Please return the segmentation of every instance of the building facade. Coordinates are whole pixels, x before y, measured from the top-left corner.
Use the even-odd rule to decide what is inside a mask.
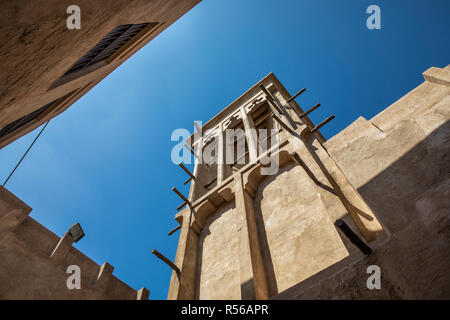
[[[318,106],[306,111],[296,102],[300,97],[292,97],[272,73],[268,75],[203,126],[188,141],[187,147],[197,155],[188,199],[177,209],[183,209],[174,217],[180,226],[179,241],[167,299],[421,299],[450,298],[450,195],[450,127],[450,65],[442,69],[433,67],[424,72],[425,82],[370,120],[361,117],[326,142],[319,128],[333,117],[315,126],[307,116]],[[273,141],[267,147],[261,147],[261,141]],[[241,153],[237,152],[242,139],[245,143]],[[266,172],[276,162],[276,172]],[[264,134],[265,129],[278,134]],[[229,129],[235,129],[230,139]]]
[[[63,112],[116,68],[197,4],[200,0],[156,0],[152,1],[130,0],[82,0],[76,1],[80,15],[80,29],[70,29],[66,22],[76,11],[68,10],[75,4],[71,1],[51,0],[19,0],[0,2],[0,54],[2,61],[0,72],[2,79],[0,86],[0,149],[52,119]],[[3,187],[0,187],[0,299],[148,299],[149,291],[144,288],[136,291],[113,275],[113,268],[108,262],[100,266],[71,245],[75,240],[69,232],[59,237],[30,217],[31,208]],[[71,274],[69,268],[74,265],[80,267],[81,288],[70,289],[67,283]]]
[[[67,23],[74,11],[67,10],[74,3],[70,1],[50,0],[40,0],[36,1],[21,0],[0,2],[0,54],[2,61],[0,72],[2,79],[0,86],[0,149],[58,115],[70,106],[126,60],[197,4],[201,0],[160,0],[152,1],[130,0],[101,0],[97,1],[81,0],[75,2],[80,10],[80,29],[69,29]]]

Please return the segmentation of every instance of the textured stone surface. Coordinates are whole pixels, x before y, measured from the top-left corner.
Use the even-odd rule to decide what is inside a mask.
[[[260,234],[264,234],[266,239],[265,258],[266,273],[273,272],[269,277],[271,285],[271,296],[281,292],[346,257],[348,253],[337,232],[332,222],[329,218],[314,184],[308,175],[298,166],[290,165],[275,176],[267,178],[259,187],[255,200],[255,207],[260,216]]]
[[[198,299],[241,299],[239,271],[239,244],[237,234],[237,217],[236,209],[229,205],[218,210],[213,217],[210,218],[207,225],[205,225],[199,238],[199,259],[197,267],[200,274],[198,279],[199,283]]]
[[[59,237],[28,216],[31,209],[1,186],[0,189],[0,246],[0,299],[137,299],[137,291],[112,275],[100,285],[98,278],[100,271],[100,266],[72,246],[72,241],[59,243]],[[66,283],[68,278],[71,274],[65,273],[68,265],[76,265],[80,267],[81,273],[81,290],[69,290]],[[26,216],[19,224],[14,225],[8,224],[5,220],[9,219],[9,212],[21,212]]]
[[[70,15],[66,13],[67,7],[76,3],[56,0],[19,0],[0,2],[0,54],[2,61],[0,72],[2,79],[0,86],[0,128],[28,114],[57,99],[80,90],[73,98],[63,104],[59,111],[47,116],[41,121],[37,121],[33,128],[52,118],[67,108],[143,46],[150,41],[198,3],[200,0],[156,0],[152,1],[126,0],[111,1],[107,0],[80,0],[76,2],[81,11],[81,29],[69,30],[66,25],[66,20]],[[154,23],[160,23],[157,28],[147,35],[121,58],[115,60],[104,66],[61,85],[55,87],[51,86],[73,65],[118,25],[144,23]],[[6,140],[0,139],[0,148],[10,143],[32,129],[22,129]]]

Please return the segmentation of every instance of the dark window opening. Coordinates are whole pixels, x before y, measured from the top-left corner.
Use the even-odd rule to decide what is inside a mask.
[[[109,33],[67,71],[63,76],[63,77],[76,71],[78,71],[96,63],[107,59],[129,41],[151,23],[141,23],[139,24],[132,24],[120,25],[116,27]],[[157,23],[152,23],[153,27],[157,25]]]

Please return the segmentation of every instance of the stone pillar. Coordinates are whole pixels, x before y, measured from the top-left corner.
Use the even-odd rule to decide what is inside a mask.
[[[200,183],[201,177],[199,177],[199,173],[201,166],[203,163],[203,139],[197,131],[194,134],[194,138],[196,142],[193,144],[194,158],[195,163],[194,166],[193,174],[196,179],[192,179],[188,198],[192,203],[195,198],[199,198],[197,196],[199,192],[203,192],[205,187]]]
[[[253,199],[249,193],[245,190],[241,173],[235,174],[235,197],[236,209],[238,210],[240,219],[240,228],[238,229],[239,245],[241,295],[242,299],[269,299],[266,278],[261,250],[253,205]]]
[[[276,145],[279,145],[280,141],[279,136],[279,131],[280,127],[278,123],[278,122],[275,121],[273,117],[269,117],[266,121],[267,137],[270,137],[270,144],[271,145],[267,144],[267,150]],[[277,134],[273,134],[272,130],[273,131],[278,133]]]
[[[145,288],[141,288],[141,289],[137,291],[137,300],[149,300],[150,291],[149,290]]]
[[[217,185],[218,185],[224,180],[225,174],[225,153],[224,138],[223,125],[222,122],[219,126],[218,130],[217,141],[218,146],[217,163]]]
[[[199,164],[202,164],[203,162],[203,137],[202,132],[199,132],[198,130],[194,132],[194,138],[193,149],[195,156],[194,156],[196,160]]]
[[[249,161],[251,162],[256,161],[256,160],[258,156],[258,146],[256,129],[255,129],[253,121],[248,115],[243,106],[240,110],[243,121],[245,133],[246,138],[249,152]]]
[[[195,193],[194,191],[197,185],[197,183],[196,179],[195,179],[191,179],[191,181],[189,193],[188,197],[189,201],[193,202],[193,199],[195,195]],[[198,177],[199,166],[199,162],[197,158],[195,156],[194,158],[195,163],[194,165],[193,176],[196,178]]]
[[[178,219],[181,219],[181,229],[174,264],[180,269],[180,273],[178,275],[174,270],[172,273],[167,300],[191,300],[195,299],[196,291],[195,282],[197,262],[198,240],[198,236],[191,227],[191,215],[193,213],[191,208],[187,207],[178,215]]]

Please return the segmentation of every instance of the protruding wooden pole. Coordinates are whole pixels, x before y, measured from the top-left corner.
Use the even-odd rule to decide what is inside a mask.
[[[288,99],[287,102],[289,103],[295,99],[304,92],[307,90],[304,88],[302,89],[293,96]]]
[[[170,267],[175,271],[178,273],[180,273],[180,269],[171,261],[155,249],[153,249],[152,251],[152,255],[153,254],[163,261]]]
[[[261,89],[266,95],[270,103],[271,101],[273,106],[281,115],[282,111],[277,104],[274,99],[270,92],[267,89],[263,84],[260,84],[259,86]]]
[[[170,231],[168,232],[168,236],[172,235],[174,233],[180,229],[181,229],[181,225],[179,226],[178,226]]]
[[[259,86],[260,89],[272,100],[274,99],[272,95],[262,83]]]
[[[181,210],[186,204],[186,202],[184,202],[176,208],[177,211]]]
[[[333,115],[329,116],[328,118],[324,120],[313,128],[313,129],[310,131],[314,133],[316,131],[329,122],[335,118],[335,116]]]
[[[274,113],[272,112],[273,114],[272,115],[274,120],[278,122],[282,127],[290,133],[292,133],[293,130],[285,123]]]
[[[372,253],[372,249],[362,240],[358,237],[358,236],[342,219],[338,219],[335,223],[335,226],[341,230],[344,234],[353,244],[359,248],[361,252],[367,255],[371,253]]]
[[[178,190],[174,187],[173,186],[172,191],[173,191],[186,203],[190,204],[189,200]]]
[[[300,118],[307,116],[308,114],[315,110],[322,105],[319,103],[317,103],[317,104],[313,106],[313,107],[299,115]]]
[[[180,162],[179,165],[192,179],[195,179],[194,175],[185,167],[183,163]]]

